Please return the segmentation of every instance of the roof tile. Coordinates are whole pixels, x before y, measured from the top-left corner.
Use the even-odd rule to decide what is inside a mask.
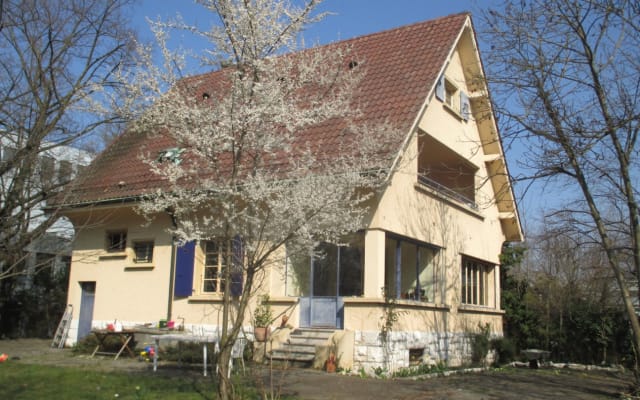
[[[374,123],[387,120],[408,133],[436,80],[437,76],[468,17],[469,13],[462,13],[334,43],[326,46],[351,46],[352,52],[366,67],[366,72],[355,101],[360,105],[364,118]],[[165,135],[148,135],[125,132],[97,157],[72,186],[64,202],[73,205],[119,200],[140,196],[150,189],[162,187],[162,179],[151,171],[141,158],[142,153],[154,155],[167,148],[174,146],[172,139]],[[326,121],[313,128],[299,135],[321,149],[335,149],[343,125],[338,121]],[[184,79],[187,84],[193,83],[196,93],[216,93],[223,89],[222,70]],[[387,154],[392,158],[396,154]]]

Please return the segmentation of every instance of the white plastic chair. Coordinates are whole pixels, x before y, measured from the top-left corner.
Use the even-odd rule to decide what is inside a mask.
[[[243,355],[247,340],[244,336],[241,336],[236,339],[232,348],[231,352],[231,356],[229,361],[229,365],[228,374],[230,378],[231,371],[233,367],[233,359],[239,359],[242,365],[243,375],[245,372],[245,367]]]
[[[231,355],[229,361],[228,374],[228,378],[230,378],[232,368],[233,368],[233,359],[239,359],[242,365],[243,373],[244,375],[245,371],[245,367],[243,355],[244,353],[244,349],[246,345],[247,341],[246,337],[242,336],[239,336],[234,343],[231,351]],[[220,350],[217,342],[214,349],[217,354]],[[218,373],[219,369],[216,364],[216,374]]]

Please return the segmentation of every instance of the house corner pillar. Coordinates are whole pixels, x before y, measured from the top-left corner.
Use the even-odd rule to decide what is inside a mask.
[[[365,251],[364,274],[364,298],[381,298],[381,290],[385,285],[385,246],[386,236],[384,231],[380,230],[368,230],[365,234]]]

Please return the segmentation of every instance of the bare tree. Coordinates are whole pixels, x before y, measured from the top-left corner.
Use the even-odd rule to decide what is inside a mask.
[[[204,31],[178,20],[152,24],[165,58],[164,66],[155,66],[147,52],[141,51],[141,67],[129,94],[154,94],[152,105],[144,109],[130,129],[141,134],[169,136],[176,147],[163,154],[143,154],[145,160],[167,185],[148,195],[139,208],[150,218],[169,209],[176,225],[171,230],[179,241],[206,240],[234,248],[233,265],[223,271],[224,288],[219,366],[219,396],[225,400],[233,395],[233,387],[226,374],[232,345],[241,329],[252,297],[259,288],[265,267],[282,258],[285,246],[288,252],[298,249],[308,255],[318,241],[337,241],[344,235],[365,227],[363,220],[376,189],[384,183],[391,161],[382,156],[387,145],[400,143],[397,132],[382,124],[364,129],[357,107],[351,100],[366,69],[350,64],[349,49],[342,44],[301,50],[299,35],[306,25],[319,19],[313,12],[319,1],[292,2],[277,0],[212,0],[199,2],[218,17],[218,23]],[[202,62],[217,70],[213,73],[181,79],[182,57],[165,46],[169,31],[178,28],[201,35],[210,41],[210,47]],[[242,291],[234,293],[234,286],[242,280]]]
[[[597,243],[602,247],[619,288],[623,306],[632,328],[636,355],[640,349],[640,328],[630,290],[636,287],[640,269],[640,238],[638,208],[638,155],[637,138],[640,127],[640,62],[636,53],[640,42],[640,5],[637,0],[544,0],[522,1],[514,0],[506,3],[503,9],[488,11],[485,16],[487,42],[492,44],[486,64],[493,88],[503,132],[524,148],[524,167],[532,173],[526,179],[547,179],[547,189],[558,188],[556,195],[566,201],[556,213],[582,242]],[[640,379],[636,367],[636,383]]]
[[[118,84],[115,71],[125,67],[133,43],[131,33],[126,26],[126,8],[129,1],[107,0],[6,0],[1,2],[0,59],[0,144],[2,148],[2,161],[0,165],[0,279],[24,273],[22,260],[24,248],[50,228],[58,220],[57,210],[51,207],[45,215],[41,208],[69,181],[71,174],[62,167],[54,174],[54,158],[70,146],[80,146],[83,139],[100,127],[121,121],[120,115],[112,112],[113,87]]]

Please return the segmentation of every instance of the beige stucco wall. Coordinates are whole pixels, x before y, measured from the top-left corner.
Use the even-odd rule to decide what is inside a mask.
[[[346,301],[345,327],[356,330],[371,331],[381,330],[382,302],[372,300],[380,298],[381,288],[384,284],[384,254],[385,232],[411,238],[440,247],[435,263],[444,275],[438,284],[445,286],[444,302],[437,297],[431,304],[418,304],[402,300],[398,301],[398,309],[402,315],[394,330],[441,330],[457,332],[472,332],[480,325],[489,324],[493,334],[502,334],[502,313],[499,309],[499,255],[505,239],[500,222],[498,209],[493,201],[495,195],[485,163],[484,149],[475,119],[464,120],[449,109],[433,95],[418,122],[416,132],[410,139],[405,153],[373,213],[365,239],[365,295],[363,300]],[[477,210],[447,198],[417,183],[418,157],[418,133],[429,135],[465,158],[477,168],[475,181]],[[461,285],[461,263],[463,255],[473,257],[495,265],[488,290],[489,307],[464,307],[464,312],[459,312]],[[469,95],[473,91],[467,85],[460,53],[455,50],[444,75]],[[468,59],[473,49],[465,48],[463,52]],[[460,46],[470,46],[473,41],[465,40]]]
[[[171,237],[163,229],[169,222],[169,218],[161,215],[147,226],[145,220],[130,209],[119,207],[76,211],[68,214],[77,230],[77,237],[73,245],[73,250],[69,282],[68,303],[74,305],[75,318],[79,315],[81,295],[80,282],[96,282],[96,288],[93,318],[98,324],[119,320],[123,321],[156,322],[166,317],[168,302],[171,253]],[[154,240],[153,262],[149,264],[137,264],[133,263],[132,244],[137,239]],[[127,247],[124,253],[106,253],[106,230],[127,229]]]
[[[107,323],[119,320],[127,327],[139,324],[157,324],[162,319],[171,319],[197,333],[215,332],[222,323],[222,295],[202,294],[200,285],[204,256],[201,246],[196,246],[193,289],[193,296],[174,298],[170,307],[172,246],[171,235],[167,232],[171,222],[169,216],[161,215],[149,222],[130,206],[77,209],[68,212],[68,216],[73,222],[77,231],[77,238],[74,243],[69,283],[68,302],[74,306],[75,313],[69,337],[72,344],[76,340],[79,313],[81,305],[81,282],[96,282],[93,316],[93,328],[105,328]],[[280,326],[282,315],[288,315],[290,325],[298,326],[297,302],[295,298],[285,297],[284,260],[284,249],[274,256],[273,268],[259,274],[256,283],[256,294],[270,293],[274,318],[273,327]],[[133,262],[133,244],[135,240],[154,240],[153,262],[148,264],[137,264]],[[124,252],[109,253],[105,250],[107,231],[127,230],[127,247]],[[252,314],[251,310],[244,318],[243,326],[250,331]],[[258,295],[251,300],[253,310]]]

